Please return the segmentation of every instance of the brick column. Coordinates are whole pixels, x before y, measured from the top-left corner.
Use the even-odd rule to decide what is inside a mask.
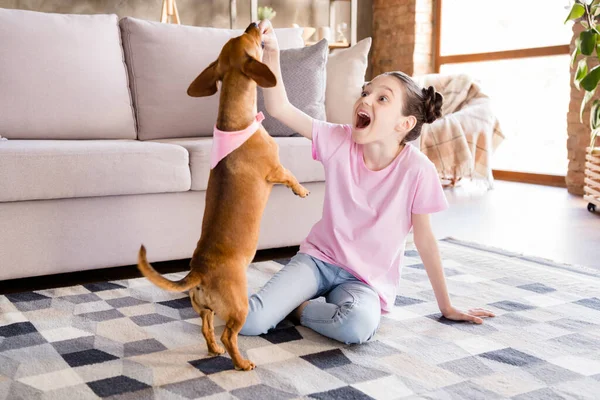
[[[373,0],[373,43],[371,53],[372,75],[375,76],[385,71],[399,70],[411,75],[419,75],[433,72],[433,42],[432,38],[433,16],[433,0]]]
[[[568,137],[567,142],[569,165],[566,180],[568,191],[573,194],[579,195],[583,195],[583,191],[585,171],[585,149],[589,144],[591,136],[589,124],[589,119],[590,115],[589,110],[589,102],[583,117],[584,124],[581,123],[579,118],[580,108],[585,92],[576,88],[573,83],[575,73],[576,69],[572,67],[570,77],[571,85],[569,109],[567,116],[567,123]],[[580,32],[584,29],[580,24],[573,24],[573,38],[571,44],[571,51],[573,51],[575,38],[579,37]],[[588,69],[598,64],[594,58],[588,58]],[[579,55],[577,62],[582,58]],[[598,97],[597,93],[594,97],[594,99]]]

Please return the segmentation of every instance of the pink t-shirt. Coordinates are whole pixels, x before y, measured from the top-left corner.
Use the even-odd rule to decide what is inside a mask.
[[[313,158],[323,164],[326,177],[326,188],[322,219],[314,225],[306,239],[301,244],[300,251],[343,268],[376,290],[380,296],[382,312],[389,312],[394,305],[397,287],[399,283],[406,238],[412,226],[412,214],[427,214],[445,210],[448,206],[435,166],[424,154],[411,145],[406,145],[393,162],[383,170],[371,171],[365,165],[361,146],[351,139],[351,126],[335,124],[315,120],[313,124],[312,139]]]

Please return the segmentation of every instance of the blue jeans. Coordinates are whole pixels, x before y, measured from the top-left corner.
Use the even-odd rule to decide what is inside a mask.
[[[303,253],[299,253],[269,281],[258,293],[249,297],[249,313],[240,334],[253,336],[262,334],[273,328],[303,302],[313,299],[303,310],[300,321],[302,325],[330,338],[349,344],[366,342],[374,335],[379,325],[381,314],[379,295],[370,287],[343,269]],[[313,301],[320,296],[325,296],[326,302]]]

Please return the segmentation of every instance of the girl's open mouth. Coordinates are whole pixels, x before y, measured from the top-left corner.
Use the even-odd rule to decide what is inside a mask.
[[[356,124],[356,128],[359,129],[363,129],[369,126],[371,122],[371,120],[370,116],[366,113],[362,111],[361,111],[357,113]]]

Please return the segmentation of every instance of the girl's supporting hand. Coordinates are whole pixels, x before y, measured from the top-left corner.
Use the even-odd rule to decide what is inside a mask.
[[[452,306],[447,310],[442,311],[443,316],[447,319],[457,321],[467,321],[472,322],[476,324],[482,324],[485,317],[494,317],[495,315],[491,311],[480,308],[471,309],[466,312],[463,312]]]

